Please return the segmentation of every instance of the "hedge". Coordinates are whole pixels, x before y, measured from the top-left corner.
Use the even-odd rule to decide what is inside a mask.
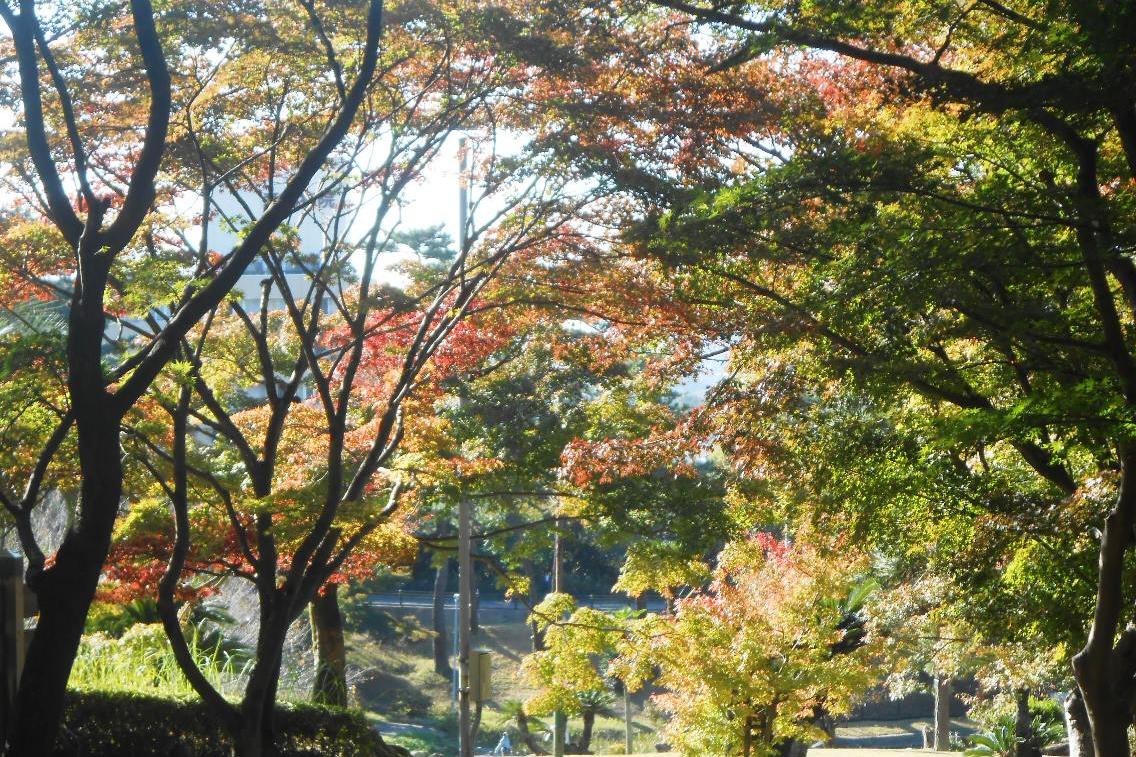
[[[204,703],[197,701],[185,701],[124,692],[70,691],[68,695],[63,727],[53,757],[229,757],[232,753],[230,740]],[[278,734],[277,746],[282,757],[409,757],[409,753],[400,747],[386,744],[360,712],[312,705],[289,705],[277,707],[276,726]]]

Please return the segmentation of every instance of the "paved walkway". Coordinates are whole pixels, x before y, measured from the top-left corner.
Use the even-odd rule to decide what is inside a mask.
[[[942,751],[918,749],[883,749],[853,748],[813,748],[808,750],[809,757],[957,757],[961,752]]]
[[[959,751],[936,751],[932,749],[809,749],[809,757],[957,757],[963,753]],[[635,755],[630,755],[627,757],[679,757],[678,751],[653,751]]]

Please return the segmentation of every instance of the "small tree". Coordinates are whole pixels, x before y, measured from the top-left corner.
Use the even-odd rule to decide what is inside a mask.
[[[848,599],[855,596],[866,565],[864,559],[848,548],[825,549],[803,542],[789,543],[763,533],[727,544],[720,556],[710,585],[676,602],[674,615],[651,615],[633,624],[630,636],[620,644],[621,656],[615,668],[633,689],[642,685],[658,669],[656,683],[666,690],[655,699],[672,717],[665,730],[670,742],[686,752],[697,754],[784,754],[795,741],[824,737],[815,720],[822,713],[835,717],[848,712],[855,696],[865,691],[876,678],[870,650],[857,623],[850,623]]]
[[[567,716],[582,718],[581,738],[571,746],[572,751],[586,753],[589,747],[596,715],[610,703],[611,695],[606,678],[606,665],[615,655],[618,646],[628,628],[629,614],[612,614],[594,608],[578,607],[570,594],[552,593],[533,609],[532,621],[543,634],[544,648],[525,657],[522,667],[524,676],[538,687],[538,692],[523,705],[525,713],[538,716],[559,712]]]

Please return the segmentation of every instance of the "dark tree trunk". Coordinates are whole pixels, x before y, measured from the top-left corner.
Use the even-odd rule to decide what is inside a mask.
[[[55,565],[38,585],[39,621],[30,644],[21,677],[16,701],[15,718],[7,754],[13,757],[38,757],[49,754],[63,716],[66,687],[85,624],[87,613],[94,596],[100,572],[109,544],[101,545],[98,538],[88,538],[70,533],[60,548]]]
[[[268,570],[257,577],[260,611],[260,621],[257,637],[255,663],[250,673],[239,708],[241,717],[237,731],[233,735],[236,757],[275,757],[279,754],[275,728],[275,705],[284,645],[286,641],[288,629],[307,603],[287,594],[276,586],[275,571]],[[257,527],[262,539],[262,551],[270,561],[275,562],[275,548],[271,534],[271,517],[262,514],[258,519]]]
[[[517,726],[518,732],[521,740],[532,755],[546,755],[547,753],[540,745],[535,736],[530,731],[527,715],[522,708],[518,708],[516,716]]]
[[[777,746],[776,752],[778,757],[805,757],[807,750],[807,746],[805,742],[797,739],[788,739],[790,740],[780,742]]]
[[[263,697],[261,726],[262,754],[271,757],[281,754],[278,745],[278,733],[276,719],[276,702],[280,678],[280,662],[279,660],[270,675],[270,680]],[[281,658],[282,656],[283,637],[281,643]]]
[[[63,715],[66,686],[110,543],[121,497],[122,470],[118,415],[109,408],[110,403],[104,398],[75,405],[81,474],[79,521],[67,532],[52,566],[39,575],[30,577],[39,603],[39,620],[26,657],[15,704],[15,719],[7,753],[17,757],[39,757],[50,754]],[[84,393],[89,397],[95,394],[88,385]],[[98,350],[88,358],[99,360]],[[101,320],[93,327],[102,329]]]
[[[1069,757],[1094,757],[1091,733],[1087,713],[1079,690],[1074,690],[1065,700],[1064,709],[1067,738],[1069,746]]]
[[[313,687],[313,701],[322,704],[343,707],[347,706],[346,661],[343,621],[338,602],[338,584],[326,584],[323,591],[317,594],[310,606],[310,618],[316,662],[316,669]]]
[[[582,712],[582,728],[579,743],[579,748],[581,753],[588,753],[593,733],[596,716],[595,710],[588,708]]]
[[[1128,451],[1122,458],[1121,480],[1115,507],[1106,517],[1100,540],[1097,596],[1093,620],[1086,645],[1073,659],[1073,668],[1090,726],[1095,757],[1129,757],[1128,728],[1132,721],[1131,711],[1133,654],[1136,643],[1136,632],[1127,629],[1117,637],[1121,620],[1127,610],[1124,588],[1124,567],[1131,544],[1133,526],[1136,521],[1136,452]]]
[[[1029,710],[1029,691],[1025,689],[1020,689],[1015,692],[1016,713],[1015,724],[1015,737],[1017,741],[1017,746],[1015,752],[1015,757],[1040,757],[1040,748],[1032,728],[1032,721]]]
[[[275,757],[278,753],[274,736],[274,725],[275,697],[283,646],[288,624],[280,619],[281,612],[277,609],[266,617],[262,615],[262,628],[258,639],[256,663],[250,675],[241,706],[241,728],[233,735],[237,757]]]
[[[433,591],[432,617],[434,669],[438,675],[448,678],[452,677],[452,668],[449,661],[449,647],[445,624],[445,595],[452,561],[447,559],[437,568]]]

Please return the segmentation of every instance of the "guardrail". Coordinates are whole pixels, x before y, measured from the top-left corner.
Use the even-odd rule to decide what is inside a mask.
[[[368,595],[368,605],[379,607],[390,607],[414,609],[419,608],[429,608],[433,606],[433,593],[428,591],[406,590],[400,590],[393,592]],[[574,596],[578,605],[607,610],[615,610],[635,607],[635,601],[623,595],[605,594],[586,594]],[[480,610],[529,612],[529,608],[520,601],[506,599],[502,596],[481,595],[478,601]],[[647,609],[656,612],[665,609],[665,604],[662,600],[652,599],[647,601]],[[455,605],[454,595],[447,593],[443,599],[443,606],[452,609]]]

